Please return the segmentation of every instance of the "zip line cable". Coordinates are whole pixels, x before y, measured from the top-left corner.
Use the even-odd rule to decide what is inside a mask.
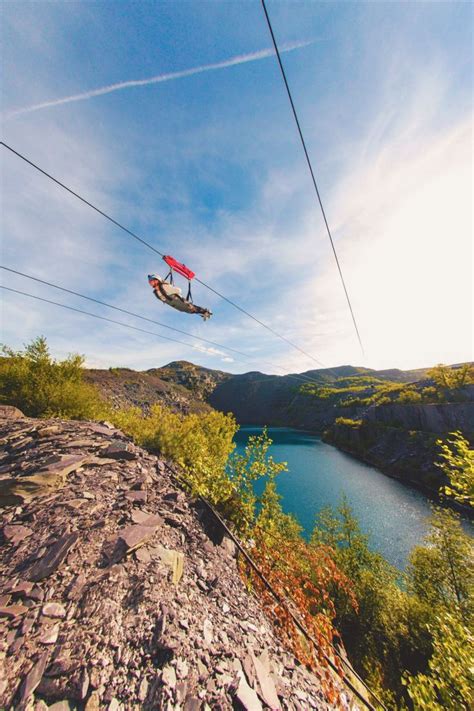
[[[376,711],[375,707],[366,699],[347,676],[341,674],[332,660],[319,646],[315,639],[308,631],[305,626],[291,608],[292,599],[281,596],[274,588],[255,562],[242,543],[213,505],[202,494],[196,497],[209,509],[224,531],[229,536],[245,559],[273,596],[279,605],[283,605],[294,623],[300,631],[322,655],[331,668],[351,692],[355,694],[370,711]],[[333,647],[334,654],[373,698],[383,711],[388,711],[382,702],[344,657]],[[186,491],[188,487],[186,480],[171,466],[165,461],[165,466],[181,487]],[[265,534],[281,543],[281,538],[273,534],[262,527],[258,526]],[[249,524],[254,525],[248,518],[244,517]]]
[[[1,145],[22,160],[78,199],[101,215],[130,236],[157,254],[161,257],[165,256],[163,253],[154,247],[148,242],[126,227],[99,208],[40,167],[25,156],[1,140],[0,145]],[[324,363],[313,356],[284,336],[227,297],[209,285],[198,278],[194,280],[241,312],[277,337],[282,340],[319,365],[325,367]]]
[[[265,0],[261,0],[266,20],[271,36],[279,66],[286,89],[297,128],[302,145],[314,188],[322,214],[328,235],[340,277],[358,340],[364,357],[365,353],[351,301],[346,285],[333,239],[322,201],[312,165],[306,145],[293,99],[279,51],[265,2]]]
[[[25,292],[2,285],[0,285],[1,289],[22,295],[69,310],[73,311],[134,330],[140,332],[180,344],[196,350],[202,352],[200,347],[183,341],[134,326],[86,311]],[[26,277],[80,297],[97,303],[133,316],[154,323],[159,323],[132,313],[98,300],[36,278],[25,275]],[[275,376],[278,377],[286,377],[306,382],[318,382],[306,376],[295,374],[285,374],[285,376]],[[23,274],[2,266],[1,268],[19,274]],[[184,331],[178,331],[194,338],[200,339]],[[281,368],[278,366],[272,365],[272,367]],[[218,343],[219,347],[225,348],[225,346],[221,346]],[[245,353],[245,357],[251,358]]]
[[[251,358],[248,354],[233,348],[225,346],[211,340],[201,337],[180,329],[170,326],[160,322],[140,315],[122,308],[107,303],[100,300],[80,293],[64,287],[39,278],[5,266],[0,264],[0,268],[6,271],[71,294],[121,312],[126,314],[154,324],[197,339],[214,346],[225,349],[234,353]]]
[[[0,288],[5,290],[47,303],[85,315],[89,316],[114,324],[147,334],[156,336],[160,338],[178,343],[199,350],[199,348],[190,344],[174,338],[162,335],[121,322],[102,316],[74,307],[57,302],[25,292],[2,285],[0,285]]]
[[[259,361],[267,365],[282,371],[284,375],[288,375],[283,367],[258,359],[247,353],[224,345],[180,329],[176,328],[116,306],[107,303],[95,298],[80,293],[59,285],[5,266],[0,264],[0,269],[31,280],[79,297],[139,319],[196,339],[217,347],[222,348],[234,353],[238,354],[255,362]],[[316,383],[319,382],[303,374],[294,374],[292,377]]]

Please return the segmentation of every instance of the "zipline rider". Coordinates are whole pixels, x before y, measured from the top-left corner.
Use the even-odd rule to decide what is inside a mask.
[[[155,274],[148,275],[148,281],[151,286],[156,297],[162,302],[172,307],[181,312],[200,315],[204,321],[208,320],[211,316],[212,312],[206,308],[195,305],[192,300],[191,289],[191,280],[194,276],[193,272],[170,256],[164,256],[163,259],[170,267],[170,273],[163,279]],[[173,270],[188,279],[188,293],[186,299],[182,295],[182,290],[173,284]]]

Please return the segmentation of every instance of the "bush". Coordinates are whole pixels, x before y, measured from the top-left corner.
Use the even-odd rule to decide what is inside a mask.
[[[339,417],[335,419],[335,424],[355,428],[359,428],[362,424],[362,420],[360,419],[357,420],[349,418]]]
[[[457,367],[450,367],[443,364],[440,364],[428,371],[427,376],[433,380],[437,388],[442,391],[447,390],[461,388],[466,385],[474,383],[474,367],[469,362]]]
[[[408,404],[421,403],[423,399],[422,395],[418,391],[411,389],[407,388],[407,389],[401,391],[397,398],[396,402],[403,404]]]
[[[193,494],[205,496],[212,504],[221,504],[233,496],[234,486],[225,472],[227,460],[234,447],[233,438],[237,430],[237,426],[233,417],[219,412],[183,415],[174,412],[160,405],[156,404],[151,407],[149,414],[145,414],[137,406],[113,412],[109,416],[112,422],[119,428],[134,439],[136,443],[173,460],[184,472],[188,486]]]
[[[472,690],[474,686],[474,677],[471,651],[474,645],[474,638],[469,629],[453,616],[446,612],[436,619],[436,625],[428,626],[433,635],[433,653],[429,663],[429,674],[405,675],[404,680],[415,711],[459,711],[472,709]]]
[[[18,407],[26,415],[32,417],[58,417],[76,419],[96,419],[106,416],[108,408],[96,389],[83,381],[83,355],[72,354],[62,361],[56,360],[51,356],[45,337],[38,337],[25,347],[24,351],[16,351],[2,345],[3,356],[0,360],[0,402]]]
[[[443,471],[450,481],[450,485],[442,488],[441,492],[448,496],[465,505],[474,508],[474,452],[469,443],[462,435],[460,431],[450,433],[451,438],[444,442],[438,439],[436,443],[440,448],[440,457],[444,460],[436,465]]]

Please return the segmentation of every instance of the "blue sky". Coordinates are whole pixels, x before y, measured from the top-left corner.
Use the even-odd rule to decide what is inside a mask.
[[[378,367],[413,367],[472,359],[472,4],[455,2],[417,3],[267,2],[279,45],[292,49],[282,54],[366,349],[365,360],[360,353],[322,219],[314,195],[275,58],[257,55],[272,46],[259,1],[235,2],[3,3],[3,138],[161,250],[189,264],[200,277],[328,365],[350,363]],[[183,340],[198,346],[200,336],[249,353],[249,362],[203,346],[200,352],[3,292],[2,340],[17,347],[43,332],[58,356],[74,350],[86,354],[90,365],[148,368],[179,358],[235,372],[257,369],[273,372],[307,370],[316,364],[196,284],[195,301],[214,310],[209,322],[175,312],[154,300],[145,278],[150,271],[163,272],[161,260],[2,149],[2,263],[190,332]],[[146,328],[144,323],[4,273],[3,284]],[[234,65],[72,101],[54,102],[120,83],[205,67],[230,60]]]

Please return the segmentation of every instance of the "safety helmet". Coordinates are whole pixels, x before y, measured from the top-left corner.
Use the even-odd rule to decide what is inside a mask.
[[[161,281],[160,277],[155,274],[149,274],[148,277],[148,281],[150,282],[154,280],[158,280]]]

